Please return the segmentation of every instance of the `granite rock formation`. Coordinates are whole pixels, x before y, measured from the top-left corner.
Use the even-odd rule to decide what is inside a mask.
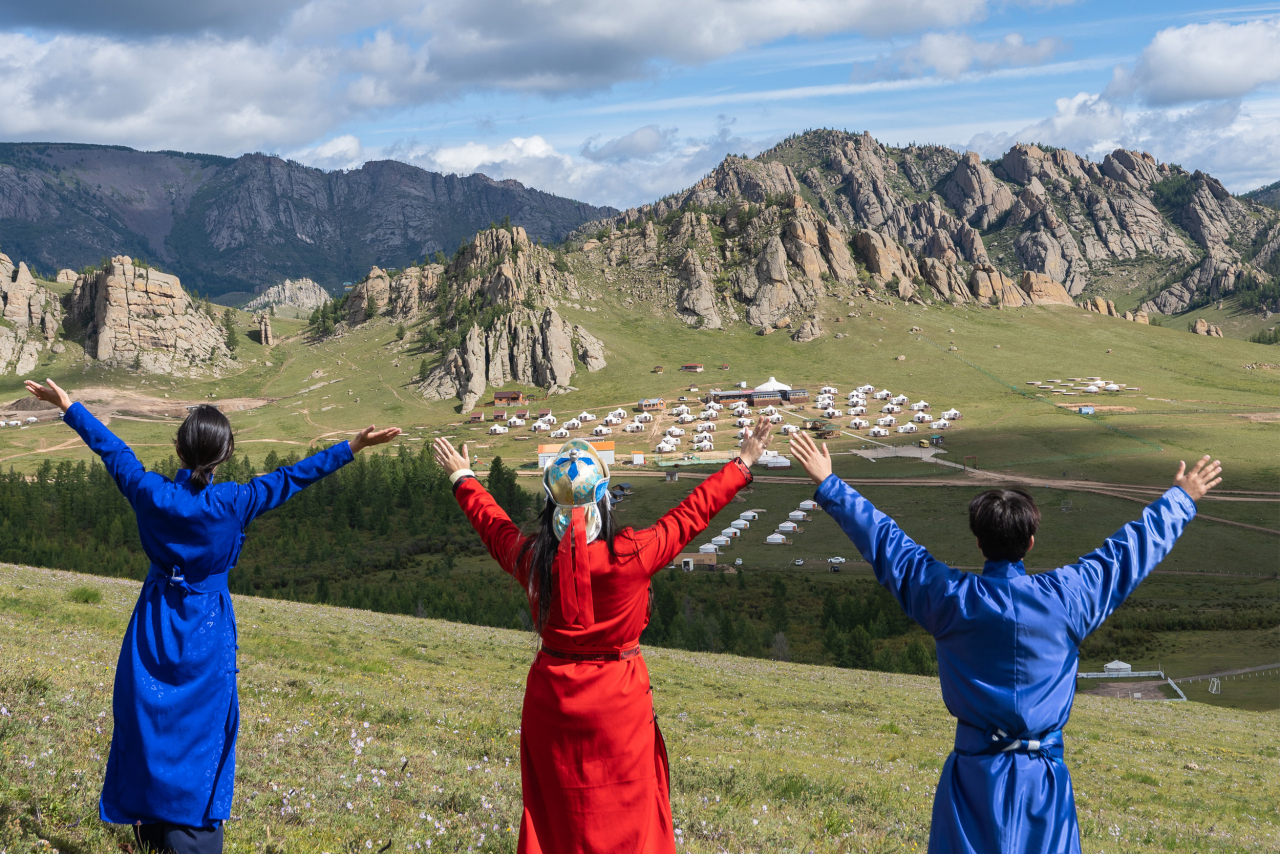
[[[255,319],[259,327],[260,343],[265,347],[272,347],[276,344],[271,324],[269,314],[264,312]]]
[[[291,306],[305,312],[310,312],[322,306],[331,299],[329,293],[311,279],[306,277],[298,279],[286,279],[281,283],[268,288],[244,306],[244,310],[249,312],[262,311],[274,306]]]
[[[69,298],[68,314],[84,331],[84,346],[87,356],[114,366],[136,366],[146,373],[196,375],[229,356],[222,328],[208,315],[192,304],[177,277],[134,264],[130,256],[116,256],[102,269],[79,275]]]
[[[3,302],[3,317],[7,324],[0,327],[0,375],[12,369],[17,376],[24,376],[36,368],[40,354],[47,348],[53,346],[62,317],[62,309],[57,295],[37,283],[25,263],[20,261],[16,268],[8,256],[0,253],[0,292]]]

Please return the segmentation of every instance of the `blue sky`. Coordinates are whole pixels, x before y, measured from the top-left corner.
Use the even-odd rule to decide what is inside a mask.
[[[325,168],[349,168],[387,156],[446,172],[482,172],[599,204],[632,206],[687,187],[729,153],[755,154],[794,132],[818,126],[865,130],[886,143],[933,142],[996,155],[1016,141],[1042,141],[1097,158],[1118,146],[1148,150],[1160,159],[1213,173],[1238,192],[1280,179],[1280,4],[1220,6],[1185,2],[1103,2],[1096,0],[656,0],[629,5],[603,0],[215,0],[189,5],[159,0],[49,0],[0,8],[0,138],[108,143],[227,154],[268,150]]]

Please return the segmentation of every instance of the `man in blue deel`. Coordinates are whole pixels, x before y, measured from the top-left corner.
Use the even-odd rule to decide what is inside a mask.
[[[1081,851],[1071,780],[1063,759],[1063,735],[1074,697],[1079,644],[1109,616],[1169,552],[1196,510],[1195,502],[1220,482],[1221,464],[1205,456],[1189,471],[1180,463],[1172,488],[1078,563],[1030,577],[1021,560],[1032,547],[1041,515],[1029,495],[1019,490],[991,490],[975,498],[969,508],[971,528],[987,561],[981,575],[955,570],[938,561],[847,484],[833,475],[830,454],[802,433],[790,440],[796,456],[819,487],[815,499],[839,524],[907,614],[935,637],[943,701],[957,720],[955,746],[943,768],[934,803],[929,849],[932,854]]]
[[[257,516],[280,505],[307,486],[346,465],[364,447],[389,442],[400,430],[367,428],[351,439],[246,483],[214,483],[216,469],[233,457],[234,439],[228,419],[213,406],[196,406],[178,430],[175,445],[182,467],[173,480],[146,469],[129,447],[51,380],[45,386],[27,380],[26,387],[34,395],[63,409],[65,420],[97,455],[135,512],[142,546],[151,563],[124,637],[113,690],[113,732],[99,807],[102,821],[131,825],[140,848],[154,854],[219,854],[223,847],[223,824],[231,814],[239,714],[236,687],[236,630],[227,576],[237,563],[247,525]]]

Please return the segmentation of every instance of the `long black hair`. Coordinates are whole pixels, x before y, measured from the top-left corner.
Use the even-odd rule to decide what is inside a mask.
[[[517,560],[522,561],[529,555],[528,593],[534,632],[540,634],[548,619],[553,594],[552,579],[552,567],[561,542],[555,535],[553,523],[557,505],[544,496],[544,505],[539,516],[538,529],[535,535],[525,540]],[[616,557],[614,539],[618,532],[610,508],[610,497],[607,493],[597,503],[602,525],[599,539],[605,542],[612,557]]]
[[[197,490],[202,490],[211,483],[215,468],[230,459],[234,452],[234,438],[230,424],[225,415],[214,406],[200,405],[191,411],[178,430],[176,441],[176,451],[184,466],[191,470],[190,484]]]

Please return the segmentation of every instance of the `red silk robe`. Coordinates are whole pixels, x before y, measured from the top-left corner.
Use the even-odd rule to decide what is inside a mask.
[[[657,726],[647,668],[641,655],[607,661],[573,661],[540,652],[530,668],[522,712],[521,753],[523,812],[518,849],[523,854],[571,854],[593,852],[675,852],[669,793],[669,769],[665,746]],[[751,479],[748,470],[735,460],[707,479],[652,527],[639,531],[626,527],[615,536],[615,558],[602,540],[587,544],[577,535],[578,521],[567,531],[554,564],[550,615],[542,633],[543,647],[571,654],[617,653],[638,648],[639,638],[648,622],[650,578],[669,563]],[[519,559],[525,537],[476,479],[460,480],[454,495],[496,561],[528,590],[528,561]]]

